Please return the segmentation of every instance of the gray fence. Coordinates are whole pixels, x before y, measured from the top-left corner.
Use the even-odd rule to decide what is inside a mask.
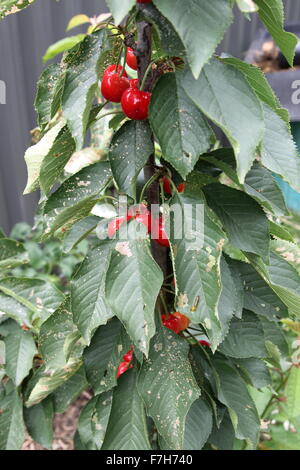
[[[25,220],[31,223],[38,198],[37,194],[22,196],[26,181],[26,170],[23,158],[25,149],[30,145],[30,136],[29,132],[35,125],[35,115],[33,107],[36,81],[43,67],[41,59],[48,45],[64,36],[65,27],[70,17],[79,13],[85,13],[91,16],[106,11],[105,0],[63,0],[59,2],[52,0],[38,0],[35,4],[26,10],[16,15],[12,15],[0,22],[0,84],[6,83],[6,104],[0,104],[0,128],[1,132],[0,151],[0,227],[9,232],[14,223]],[[256,16],[250,22],[237,12],[235,21],[219,49],[239,57],[248,49],[250,43],[261,25]],[[286,22],[300,22],[300,0],[286,0]]]

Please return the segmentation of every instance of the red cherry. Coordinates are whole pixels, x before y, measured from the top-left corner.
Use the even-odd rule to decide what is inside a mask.
[[[105,71],[103,75],[101,86],[101,92],[104,98],[109,101],[116,103],[120,103],[123,94],[129,87],[129,80],[125,71],[120,75],[122,68],[121,66],[116,67],[115,65],[110,65]]]
[[[115,235],[116,231],[120,229],[120,226],[125,222],[129,222],[127,221],[131,220],[132,216],[129,215],[125,216],[117,217],[108,224],[108,228],[107,231],[109,238],[113,238]]]
[[[177,334],[181,331],[180,327],[179,320],[171,314],[169,315],[162,314],[162,322],[165,327],[170,329],[176,333]]]
[[[120,65],[116,66],[116,64],[111,64],[113,65],[108,66],[105,70],[103,74],[103,76],[111,75],[117,73],[120,77],[123,67]],[[122,77],[124,77],[128,78],[128,76],[125,70],[124,70],[122,74]]]
[[[179,312],[174,312],[173,314],[174,318],[175,316],[178,320],[181,331],[187,329],[190,323],[190,322],[189,318]]]
[[[179,193],[184,192],[185,186],[185,185],[186,184],[182,183],[178,185],[177,189]]]
[[[152,234],[152,238],[158,242],[156,243],[158,243],[163,246],[168,247],[170,246],[169,240],[163,226],[163,219],[161,215],[157,220],[153,221],[153,225],[154,233]]]
[[[137,65],[137,59],[132,48],[128,48],[127,51],[126,62],[128,66],[134,70],[137,70],[138,66]]]
[[[132,361],[133,357],[133,349],[130,349],[127,353],[123,355],[123,360],[128,363],[130,363]]]
[[[125,91],[124,92],[121,99],[121,104],[124,114],[131,119],[136,120],[143,120],[147,119],[148,115],[148,110],[150,102],[151,97],[151,93],[139,90],[137,87],[137,80],[130,80],[130,88]]]
[[[200,340],[199,343],[199,344],[207,347],[211,347],[211,344],[208,342],[204,340]]]
[[[162,180],[163,182],[163,188],[165,193],[169,195],[173,195],[172,194],[171,184],[169,178],[166,176],[164,176]]]
[[[121,377],[119,376],[121,375],[128,370],[129,366],[128,362],[121,362],[118,368],[117,374],[117,378]]]
[[[151,0],[137,0],[137,3],[143,3],[141,4],[150,3],[153,1]]]

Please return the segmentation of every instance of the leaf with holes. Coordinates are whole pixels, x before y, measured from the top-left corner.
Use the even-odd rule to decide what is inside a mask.
[[[102,446],[107,429],[112,407],[112,392],[109,391],[91,399],[82,410],[79,417],[78,428],[80,439],[86,450],[100,450]]]
[[[105,188],[111,178],[111,174],[108,162],[98,162],[83,169],[69,178],[62,184],[58,190],[51,194],[44,207],[44,213],[47,217],[47,228],[44,235],[45,239],[59,229],[63,233],[69,229],[75,223],[88,215],[100,196],[101,191]]]
[[[154,312],[155,305],[163,280],[162,271],[153,259],[149,249],[149,240],[143,238],[129,238],[124,241],[119,241],[116,245],[112,255],[106,278],[106,299],[112,311],[124,325],[129,335],[137,348],[147,355],[149,347],[149,342],[155,333]],[[129,224],[132,228],[134,237],[139,229],[140,224],[134,221]]]
[[[184,432],[186,417],[193,403],[200,396],[200,390],[196,384],[188,357],[189,348],[187,342],[165,327],[160,326],[155,336],[152,340],[148,359],[144,362],[139,376],[138,389],[146,406],[147,414],[151,416],[154,421],[158,431],[165,441],[169,449],[182,449],[184,441]]]

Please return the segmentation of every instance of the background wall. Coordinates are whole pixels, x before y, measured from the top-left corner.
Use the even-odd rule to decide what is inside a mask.
[[[35,125],[35,115],[33,104],[37,79],[43,68],[41,59],[48,46],[64,36],[66,26],[70,17],[80,13],[85,13],[91,16],[107,11],[105,0],[63,0],[59,2],[52,0],[39,0],[31,7],[18,14],[9,16],[0,22],[0,79],[6,83],[6,104],[0,104],[0,227],[8,232],[15,223],[21,221],[27,221],[31,223],[38,198],[38,194],[22,196],[27,177],[25,164],[23,158],[25,150],[30,144],[30,136],[29,132]],[[240,13],[236,11],[236,19],[219,48],[219,52],[227,52],[238,57],[242,57],[248,48],[256,33],[262,26],[258,18],[254,15],[251,22],[245,19]],[[300,1],[286,0],[286,22],[300,22]]]

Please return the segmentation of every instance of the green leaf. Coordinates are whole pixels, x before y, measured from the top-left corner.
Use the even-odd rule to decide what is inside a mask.
[[[69,160],[73,153],[75,149],[75,143],[70,132],[66,126],[61,129],[54,142],[53,145],[48,153],[44,158],[41,164],[39,176],[40,186],[43,191],[47,194],[50,190],[53,185],[57,180],[60,176],[65,166]]]
[[[281,425],[277,426],[273,426],[270,434],[272,439],[269,441],[264,441],[264,445],[267,450],[290,450],[299,451],[299,432],[293,433],[295,432],[288,431]]]
[[[60,103],[57,97],[61,84],[61,82],[64,77],[63,72],[59,64],[51,64],[43,71],[38,81],[37,86],[37,92],[34,105],[38,115],[37,119],[39,127],[43,131],[49,122],[54,116],[58,110]]]
[[[248,171],[249,171],[256,156],[256,150],[263,136],[264,130],[264,123],[263,114],[260,102],[244,76],[239,70],[216,59],[211,59],[209,64],[205,65],[200,75],[198,80],[195,80],[190,71],[184,72],[181,79],[183,88],[187,94],[207,117],[223,130],[233,147],[237,164],[237,171],[240,182],[243,182]],[[251,132],[249,132],[249,122],[251,122]]]
[[[15,278],[11,277],[1,279],[0,284],[0,291],[7,296],[11,297],[22,305],[28,312],[29,316],[31,313],[32,319],[44,321],[48,318],[63,301],[64,297],[63,293],[51,284],[47,282],[37,279]],[[0,295],[0,299],[4,300],[4,307],[8,306],[8,315],[11,311],[11,307],[16,304],[9,302],[7,298]],[[22,308],[22,314],[24,311]]]
[[[114,315],[109,307],[105,298],[105,281],[114,245],[113,241],[103,242],[104,243],[90,251],[73,278],[71,284],[71,296],[73,317],[74,321],[87,343],[89,343],[94,332],[97,327],[106,323]]]
[[[220,378],[218,396],[219,401],[225,405],[228,409],[232,423],[235,429],[236,437],[239,439],[245,439],[250,442],[255,450],[259,435],[260,422],[255,405],[248,392],[246,385],[238,374],[227,362],[220,360],[215,360],[214,363]]]
[[[264,107],[265,125],[266,129],[261,148],[261,161],[264,166],[273,172],[279,175],[297,191],[300,191],[300,159],[296,147],[289,130],[283,120],[271,109],[265,105]]]
[[[248,253],[247,256],[253,266],[257,271],[275,292],[281,300],[288,308],[290,315],[294,315],[299,317],[300,301],[300,293],[299,276],[295,268],[279,255],[272,252],[270,254],[270,263],[268,266],[263,263],[261,259]]]
[[[30,407],[39,403],[64,383],[78,371],[82,363],[81,361],[76,358],[71,358],[64,368],[58,369],[50,375],[46,372],[45,367],[41,367],[35,374],[28,384],[28,398],[26,399],[25,406]]]
[[[85,349],[83,356],[86,373],[89,384],[91,385],[95,394],[101,393],[114,387],[117,383],[117,371],[123,355],[130,349],[130,340],[121,323],[118,319],[114,318],[106,324],[98,328],[92,339],[90,346]]]
[[[71,251],[75,247],[92,232],[100,221],[100,218],[96,216],[90,216],[85,218],[74,224],[70,231],[66,235],[63,241],[63,251],[67,253]]]
[[[210,436],[208,441],[215,447],[222,450],[233,450],[234,440],[235,436],[235,432],[228,412],[226,411],[222,420],[220,424],[219,428],[214,424],[213,430]]]
[[[290,371],[286,387],[287,405],[288,416],[291,418],[294,418],[300,415],[300,368],[297,366],[293,366]]]
[[[176,57],[185,55],[185,48],[180,38],[170,22],[169,22],[167,18],[160,13],[154,5],[153,3],[143,5],[143,15],[154,27],[158,34],[160,41],[159,45],[165,53],[170,56],[176,56]]]
[[[205,187],[204,192],[209,204],[221,220],[228,235],[230,243],[239,249],[258,254],[268,260],[269,246],[269,226],[267,217],[256,201],[247,195],[234,189],[221,184],[213,184]]]
[[[194,322],[204,324],[214,348],[219,344],[220,336],[219,332],[220,326],[217,309],[222,288],[220,280],[220,261],[222,250],[226,237],[214,215],[207,206],[200,188],[197,175],[192,175],[186,184],[184,193],[172,199],[175,204],[179,203],[183,211],[183,221],[184,233],[182,238],[174,240],[176,281],[178,290],[177,303],[177,308]],[[175,234],[179,233],[175,227]]]
[[[137,390],[137,373],[136,368],[126,371],[118,380],[118,385],[114,390],[112,407],[104,442],[101,450],[150,450],[150,445],[147,430],[145,412],[143,402]]]
[[[149,347],[149,342],[155,333],[154,312],[155,305],[163,280],[163,275],[161,270],[152,257],[149,247],[149,240],[134,238],[123,241],[118,241],[112,254],[110,265],[106,277],[106,299],[113,312],[120,320],[124,325],[128,333],[137,348],[147,355]],[[136,236],[140,226],[137,222],[130,222],[134,237]]]
[[[5,238],[1,238],[0,251],[0,268],[5,269],[10,269],[21,264],[28,262],[28,256],[25,252],[23,244],[17,241],[11,239]]]
[[[119,0],[106,0],[106,2],[115,20],[115,23],[118,25],[129,12],[136,2],[136,0],[122,0],[121,4]]]
[[[9,331],[8,335],[4,337],[5,347],[5,364],[6,374],[12,379],[16,386],[19,386],[23,380],[29,373],[32,368],[33,358],[37,351],[33,337],[29,331],[24,331],[14,320],[10,320],[8,325]]]
[[[270,221],[270,233],[275,237],[278,239],[286,241],[293,243],[294,242],[294,238],[292,234],[290,233],[286,227],[277,223]],[[296,249],[298,250],[297,246]]]
[[[27,429],[30,435],[34,441],[40,444],[50,450],[52,446],[53,436],[53,420],[54,416],[52,399],[53,398],[49,397],[40,403],[30,408],[24,408],[24,417]]]
[[[230,323],[234,314],[237,318],[241,317],[243,301],[243,296],[240,295],[239,285],[236,284],[236,279],[224,257],[222,257],[220,265],[221,271],[221,278],[222,288],[221,295],[219,300],[218,309],[218,314],[220,322],[221,328],[219,343],[223,341],[229,330]]]
[[[45,63],[51,59],[62,53],[71,49],[83,40],[86,36],[85,34],[78,34],[78,35],[66,37],[56,42],[50,46],[49,47],[46,51],[43,57],[43,63]]]
[[[41,166],[44,159],[51,151],[60,132],[65,124],[64,120],[61,120],[47,132],[38,143],[28,148],[25,154],[25,161],[27,166],[28,176],[27,184],[23,194],[28,194],[38,189],[39,185],[39,178]]]
[[[149,121],[162,151],[163,158],[169,162],[180,174],[184,178],[191,172],[200,155],[206,152],[215,138],[202,113],[198,109],[185,92],[180,81],[175,73],[169,73],[162,76],[155,87],[151,99]]]
[[[242,376],[244,375],[253,386],[257,388],[261,388],[266,387],[272,384],[272,379],[269,370],[266,365],[264,361],[256,358],[248,358],[244,359],[236,359],[234,361],[238,368]]]
[[[284,317],[288,316],[288,311],[285,305],[269,286],[267,283],[250,264],[235,262],[235,264],[241,275],[244,286],[244,307],[249,310],[259,315],[264,316],[271,321],[277,321],[277,317]]]
[[[78,423],[78,430],[81,442],[87,450],[100,450],[104,440],[112,407],[112,392],[109,391],[91,399],[81,411]]]
[[[17,321],[20,325],[24,324],[29,327],[32,326],[31,319],[32,309],[28,309],[27,307],[8,295],[4,294],[0,289],[0,310],[4,315]]]
[[[185,427],[184,446],[184,450],[201,450],[208,438],[212,430],[213,420],[211,407],[207,403],[203,398],[198,398],[192,405],[187,415]]]
[[[263,327],[264,334],[266,342],[270,342],[277,346],[279,350],[286,358],[289,354],[289,349],[287,341],[282,328],[280,324],[272,321],[264,317],[261,317],[260,320]]]
[[[160,11],[173,25],[180,37],[186,49],[189,63],[195,78],[198,78],[202,68],[213,54],[216,48],[233,19],[232,7],[228,0],[213,0],[209,2],[205,0],[187,0],[185,3],[180,0],[154,0],[154,4]]]
[[[135,199],[136,197],[136,181],[140,172],[147,162],[150,155],[154,153],[154,149],[151,130],[147,121],[135,121],[131,120],[124,123],[122,127],[115,133],[112,139],[109,154],[109,158],[113,175],[116,182],[120,190]]]
[[[265,168],[255,163],[245,178],[244,188],[245,192],[253,198],[264,207],[278,217],[287,214],[287,210],[283,194],[272,173]]]
[[[0,384],[0,407],[1,411],[0,416],[0,450],[19,450],[23,443],[25,436],[25,429],[23,419],[23,405],[17,389],[13,388],[11,383],[6,385]]]
[[[20,11],[33,3],[36,0],[1,0],[0,3],[0,18],[2,18],[10,14],[12,14]]]
[[[298,42],[298,38],[293,34],[284,30],[284,9],[283,5],[282,0],[255,0],[255,2],[259,8],[258,12],[261,20],[264,24],[275,41],[283,53],[287,60],[290,66],[293,67],[294,56],[296,47]]]
[[[88,23],[90,23],[90,19],[87,15],[83,14],[79,14],[72,17],[68,24],[66,31],[68,31],[78,26]]]
[[[267,357],[268,353],[265,346],[265,340],[263,328],[258,317],[254,314],[245,310],[243,313],[242,319],[233,318],[231,322],[229,331],[225,339],[219,347],[218,350],[227,356],[237,358],[252,358],[250,357],[262,358]]]
[[[184,429],[187,414],[192,404],[200,395],[200,390],[196,384],[188,357],[189,348],[187,342],[167,328],[160,326],[155,336],[151,342],[151,346],[149,355],[149,359],[144,362],[139,376],[138,389],[146,406],[147,414],[152,417],[159,433],[165,441],[169,449],[182,449],[184,442]]]
[[[44,214],[48,217],[47,221],[48,225],[44,236],[48,237],[57,230],[59,229],[63,232],[72,226],[72,225],[88,215],[100,196],[100,193],[108,183],[111,177],[109,165],[107,162],[99,162],[84,168],[79,172],[69,178],[62,184],[58,190],[51,194],[44,207]]]
[[[74,331],[75,327],[72,320],[72,313],[70,307],[70,302],[68,298],[43,324],[41,327],[39,337],[39,349],[46,366],[46,370],[54,370],[62,367],[66,365],[67,361],[65,354],[64,348],[67,337]]]
[[[83,147],[85,133],[88,124],[90,112],[97,87],[97,83],[100,73],[99,68],[103,43],[106,34],[104,30],[100,30],[88,36],[70,51],[64,60],[66,67],[66,77],[62,100],[63,114],[67,121],[68,126],[76,143],[76,149],[79,150]]]
[[[82,391],[88,387],[84,366],[81,366],[75,374],[74,374],[54,391],[51,395],[53,399],[55,413],[64,413],[70,404],[79,396]]]
[[[282,108],[280,103],[278,99],[266,78],[264,74],[259,67],[253,65],[245,62],[239,59],[232,57],[222,58],[220,59],[223,63],[231,65],[235,67],[242,72],[259,99],[265,103],[275,111],[286,123],[289,126],[290,119],[288,110]]]
[[[272,173],[268,170],[260,165],[259,163],[255,162],[249,172],[247,173],[244,184],[240,184],[235,170],[236,168],[234,157],[234,151],[230,148],[222,148],[200,157],[203,160],[217,166],[238,186],[265,208],[269,211],[278,216],[287,214],[287,210],[282,192]]]

